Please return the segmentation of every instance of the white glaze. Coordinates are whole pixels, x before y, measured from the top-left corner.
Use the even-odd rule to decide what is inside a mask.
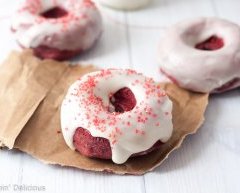
[[[152,1],[150,0],[99,0],[102,4],[116,9],[129,10],[141,8],[147,5]]]
[[[162,70],[177,80],[178,84],[183,87],[194,91],[203,92],[211,92],[235,78],[240,78],[240,29],[238,25],[222,19],[214,18],[200,18],[196,19],[188,20],[177,24],[167,30],[165,35],[161,40],[158,51],[158,60],[161,66]],[[220,49],[213,51],[198,50],[194,48],[196,44],[205,40],[213,35],[215,35],[222,38],[224,42],[224,46]],[[240,86],[240,80],[234,87]]]
[[[90,48],[95,42],[100,35],[102,30],[102,25],[101,16],[95,5],[87,0],[39,0],[33,1],[25,0],[19,9],[19,10],[14,16],[12,22],[12,28],[16,33],[16,38],[20,45],[26,48],[34,48],[43,45],[61,50],[85,50]],[[62,7],[70,13],[66,16],[61,18],[55,19],[45,19],[39,16],[39,14],[57,6]],[[32,14],[30,8],[34,10]]]
[[[159,88],[158,84],[151,79],[146,77],[131,70],[117,70],[111,69],[91,73],[84,76],[70,87],[61,107],[61,125],[64,138],[68,146],[74,150],[73,137],[75,130],[79,127],[85,128],[95,137],[102,137],[108,139],[111,145],[112,151],[112,161],[118,164],[124,163],[132,154],[147,150],[148,149],[159,140],[166,142],[171,136],[173,128],[172,121],[172,103],[163,90]],[[135,107],[130,111],[122,113],[110,113],[108,109],[112,106],[109,100],[109,94],[114,93],[123,87],[127,87],[131,89],[135,96],[137,103]],[[93,94],[94,101],[98,97],[102,103],[94,104],[88,100],[88,97],[92,95],[86,92],[88,91]],[[138,121],[138,116],[149,119],[144,122]],[[89,80],[94,80],[95,84],[94,86],[88,86]],[[151,88],[155,89],[154,92],[147,93]],[[105,123],[100,123],[102,119]],[[116,138],[111,137],[116,134]],[[149,89],[145,88],[147,84]],[[97,123],[93,120],[99,120]],[[115,121],[115,124],[110,123]]]

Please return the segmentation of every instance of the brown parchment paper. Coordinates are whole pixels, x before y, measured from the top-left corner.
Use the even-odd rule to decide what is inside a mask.
[[[50,90],[55,84],[65,71],[68,66],[62,62],[62,64],[49,60],[41,61],[34,57],[33,58],[30,51],[27,51],[22,54],[16,52],[12,52],[6,60],[0,67],[0,128],[0,146],[5,145],[12,149],[15,140],[18,135],[26,123],[29,119]]]
[[[85,73],[96,70],[93,66],[83,67],[79,66],[71,67],[69,65],[61,76],[44,96],[40,103],[36,106],[35,110],[23,127],[15,142],[14,147],[21,150],[46,163],[51,164],[57,164],[63,166],[69,166],[87,170],[100,171],[107,171],[119,174],[132,174],[139,175],[151,170],[161,164],[164,159],[166,159],[170,152],[179,147],[186,135],[195,133],[202,123],[204,119],[204,114],[208,101],[208,94],[203,94],[193,93],[182,89],[172,84],[161,84],[173,102],[173,119],[174,131],[170,140],[162,146],[159,150],[144,156],[129,159],[125,164],[119,165],[115,164],[109,160],[91,159],[83,156],[77,152],[73,151],[66,145],[61,132],[60,125],[60,106],[68,87],[78,78]],[[12,143],[15,139],[18,132],[8,130],[15,129],[18,124],[15,120],[11,128],[5,128],[4,132],[0,131],[0,135],[2,133],[11,137],[11,133],[14,133],[12,140]],[[21,60],[18,60],[18,65],[23,65]],[[28,91],[21,95],[29,95]],[[15,110],[15,114],[19,114],[19,110]],[[21,85],[19,85],[19,91],[16,92],[21,92]],[[9,80],[9,87],[13,84]],[[0,112],[5,109],[0,107]],[[24,113],[20,112],[19,118]],[[49,76],[53,76],[53,70]],[[46,76],[46,74],[42,74],[42,78]],[[4,92],[6,96],[4,97],[7,98],[7,93]],[[58,69],[63,67],[54,67]],[[9,114],[13,117],[15,115]],[[52,66],[54,64],[48,64]]]

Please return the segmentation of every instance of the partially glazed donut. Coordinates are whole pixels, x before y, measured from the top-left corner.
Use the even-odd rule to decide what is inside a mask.
[[[171,136],[173,128],[172,123],[172,103],[166,94],[157,83],[153,80],[131,70],[108,69],[91,73],[84,76],[78,80],[70,87],[61,107],[61,125],[64,138],[68,146],[72,149],[76,149],[85,156],[108,159],[112,159],[115,163],[119,164],[123,163],[131,156],[141,155],[153,150],[161,144],[166,142]]]
[[[199,18],[197,19],[188,20],[177,24],[168,29],[159,46],[158,55],[158,60],[161,66],[161,71],[175,83],[184,88],[199,92],[223,92],[240,86],[240,26],[225,20],[217,18]]]
[[[41,58],[50,58],[60,60],[68,59],[92,47],[100,35],[102,30],[102,25],[101,16],[94,4],[89,0],[25,0],[24,2],[13,18],[12,25],[12,29],[16,34],[16,38],[19,44],[24,48],[32,48],[35,54]]]

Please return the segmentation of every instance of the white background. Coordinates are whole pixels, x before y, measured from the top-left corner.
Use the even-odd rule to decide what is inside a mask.
[[[205,122],[197,134],[187,138],[180,149],[171,154],[169,158],[156,170],[143,176],[121,176],[77,170],[77,169],[46,165],[21,152],[15,151],[0,151],[0,187],[16,184],[46,186],[46,192],[57,193],[69,192],[100,193],[153,193],[157,192],[170,193],[215,193],[240,193],[240,89],[226,93],[210,97],[210,103],[207,109]],[[240,24],[240,0],[156,0],[148,8],[135,12],[118,12],[104,8],[101,8],[104,19],[104,32],[100,40],[92,50],[80,56],[78,60],[85,63],[92,63],[100,67],[111,67],[134,68],[160,81],[156,54],[157,46],[160,42],[160,38],[166,27],[176,22],[186,18],[201,16],[216,16],[228,19]],[[9,30],[11,13],[15,10],[18,0],[0,0],[0,62],[4,59],[11,50],[18,48]]]

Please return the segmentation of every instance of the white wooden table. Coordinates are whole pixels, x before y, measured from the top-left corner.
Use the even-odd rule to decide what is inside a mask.
[[[153,193],[157,192],[172,193],[214,193],[240,193],[240,95],[240,89],[226,93],[211,97],[206,114],[206,121],[198,133],[187,138],[180,149],[176,151],[156,170],[143,176],[121,176],[83,171],[77,169],[46,165],[21,152],[13,151],[0,151],[0,192],[37,192],[14,190],[14,185],[37,186],[45,186],[45,192],[54,193],[74,192],[95,193]],[[240,24],[240,0],[156,0],[147,9],[135,12],[118,12],[101,7],[104,19],[104,32],[98,44],[90,51],[79,57],[79,61],[86,63],[92,63],[100,67],[110,67],[133,68],[155,78],[157,80],[161,79],[158,72],[158,65],[156,61],[156,51],[160,38],[166,27],[184,18],[203,16],[217,16],[228,19]],[[17,49],[14,39],[9,30],[11,13],[15,10],[19,0],[0,0],[0,61],[2,61],[12,49]]]

